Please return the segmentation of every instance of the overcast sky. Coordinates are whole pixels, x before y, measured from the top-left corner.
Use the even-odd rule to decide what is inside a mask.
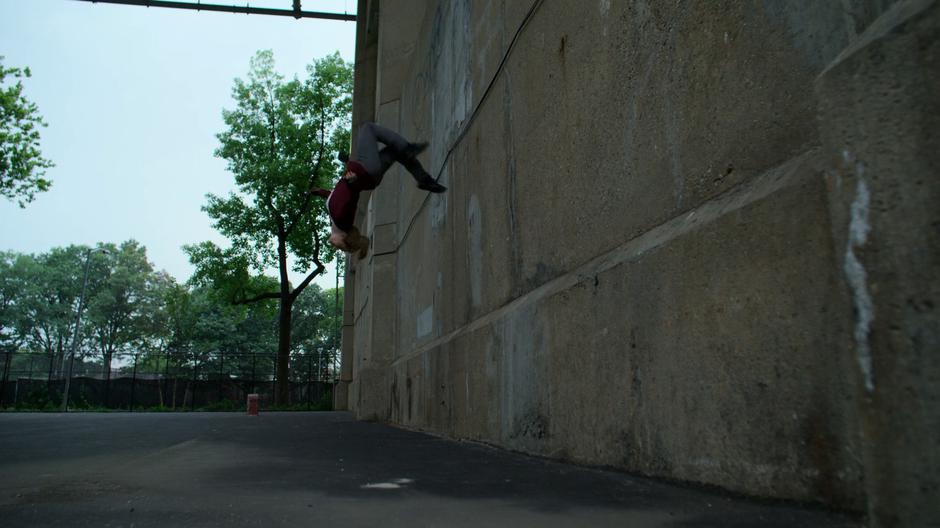
[[[235,187],[223,161],[212,155],[218,144],[215,134],[223,130],[222,109],[234,107],[230,94],[234,77],[245,77],[250,59],[258,49],[273,49],[278,70],[287,76],[304,76],[307,63],[338,50],[347,61],[353,61],[355,23],[254,15],[242,15],[89,3],[72,0],[0,0],[0,53],[5,67],[31,67],[33,77],[25,82],[25,96],[36,104],[49,127],[42,130],[42,154],[57,165],[46,173],[54,185],[24,209],[0,197],[0,249],[29,253],[43,252],[57,246],[139,240],[157,269],[164,269],[183,282],[193,272],[180,246],[207,240],[226,245],[200,209],[207,193],[226,194]],[[304,10],[355,13],[356,0],[304,0]],[[290,9],[291,0],[251,0],[250,5]],[[334,287],[333,267],[318,282],[324,287]],[[205,3],[245,5],[244,0],[219,0]]]

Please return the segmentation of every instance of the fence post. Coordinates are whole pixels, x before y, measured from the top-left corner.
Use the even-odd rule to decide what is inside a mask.
[[[252,364],[251,385],[251,389],[250,393],[257,393],[256,386],[256,354],[252,352]]]
[[[338,382],[336,358],[338,357],[337,350],[344,322],[343,313],[339,305],[339,277],[341,269],[344,275],[344,294],[345,292],[345,278],[346,264],[340,252],[340,256],[336,264],[336,282],[334,290],[334,321],[335,327],[332,332],[331,345],[329,355],[329,365],[331,400],[331,410],[336,410],[336,389]]]
[[[311,362],[312,358],[308,352],[307,356],[308,362],[307,368],[306,391],[306,405],[308,412],[310,409],[310,393],[311,371]]]
[[[104,399],[104,407],[109,409],[110,399],[110,393],[112,370],[111,366],[112,364],[114,351],[112,350],[109,356],[106,351],[102,352],[105,370],[104,370],[106,378],[105,380]]]
[[[5,355],[5,359],[3,371],[2,383],[0,383],[0,408],[2,408],[3,403],[7,386],[8,378],[11,362],[12,351],[7,351]]]
[[[275,406],[277,402],[277,392],[279,380],[277,374],[278,368],[278,358],[275,353],[273,364],[274,370],[272,386],[272,392],[271,396],[274,402]]]
[[[220,362],[218,382],[218,399],[220,403],[223,398],[223,389],[222,382],[223,384],[224,366],[224,350],[220,350]]]
[[[169,356],[169,349],[165,353],[165,364],[161,395],[160,402],[162,406],[166,407],[169,400],[169,396],[167,392],[168,386]]]
[[[49,367],[47,381],[47,392],[51,397],[52,391],[52,381],[54,361],[54,353],[49,353]]]
[[[27,398],[29,397],[29,394],[32,389],[32,385],[33,381],[32,379],[34,359],[35,359],[33,354],[29,354],[28,382],[28,386],[25,393]],[[18,401],[18,394],[17,396],[17,403]],[[19,391],[19,388],[16,389]]]
[[[196,386],[197,375],[198,363],[198,359],[195,353],[194,356],[193,375],[192,379],[191,400],[191,411],[195,411]]]
[[[133,412],[135,403],[136,374],[137,370],[139,353],[135,352],[134,359],[134,364],[132,378],[132,382],[130,400],[130,411]]]
[[[317,401],[322,400],[322,392],[323,386],[322,382],[323,358],[323,350],[319,347],[317,351],[317,356],[318,366],[316,379],[317,383]]]
[[[172,394],[171,393],[172,399],[171,407],[175,412],[176,408],[176,401],[178,389],[178,383],[180,375],[180,368],[181,358],[177,358],[177,363],[176,372],[174,376],[174,384]],[[185,402],[184,400],[183,404],[184,406]]]

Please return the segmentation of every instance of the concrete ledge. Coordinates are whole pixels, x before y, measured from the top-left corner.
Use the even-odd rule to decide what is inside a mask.
[[[921,14],[936,4],[937,0],[901,0],[892,6],[869,26],[857,39],[837,56],[835,60],[822,71],[819,76],[821,78],[827,75],[829,71],[847,60],[876,41],[883,38],[889,33],[896,30],[910,19]]]

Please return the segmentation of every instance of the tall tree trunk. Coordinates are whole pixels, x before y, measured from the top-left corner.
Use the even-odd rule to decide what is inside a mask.
[[[109,404],[110,396],[111,370],[112,354],[112,350],[108,349],[105,354],[104,368],[105,380],[104,403],[103,407],[107,408]]]
[[[287,269],[287,251],[286,242],[287,234],[285,229],[283,217],[277,216],[278,260],[280,294],[279,301],[279,323],[276,374],[277,381],[275,401],[277,405],[289,405],[290,384],[289,377],[289,359],[291,340],[291,316],[293,300]]]
[[[286,296],[282,295],[280,302],[279,321],[278,346],[276,374],[277,382],[276,398],[275,403],[278,405],[289,405],[290,386],[289,375],[289,359],[291,340],[292,300],[289,295]]]
[[[63,367],[65,363],[65,349],[63,340],[60,336],[57,341],[56,352],[56,365],[55,369],[57,377],[64,378],[64,371]]]

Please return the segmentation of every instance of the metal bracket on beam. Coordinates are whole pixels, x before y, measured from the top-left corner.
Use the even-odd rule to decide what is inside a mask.
[[[277,16],[289,16],[296,19],[307,18],[347,21],[356,21],[356,15],[323,12],[305,11],[301,10],[301,0],[293,0],[293,9],[283,9],[251,7],[247,3],[244,7],[238,6],[227,6],[223,5],[160,0],[75,0],[80,2],[104,3],[150,7],[185,9],[200,11],[209,11],[248,14],[270,15]]]

